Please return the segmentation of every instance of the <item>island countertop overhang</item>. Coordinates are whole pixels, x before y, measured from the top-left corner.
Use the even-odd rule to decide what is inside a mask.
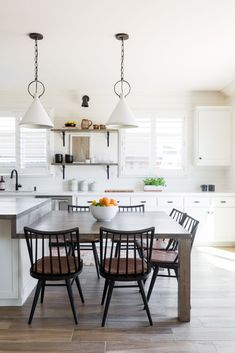
[[[51,202],[51,201],[52,200],[48,199],[22,198],[12,197],[3,197],[5,198],[0,198],[0,219],[16,219],[17,217],[25,215]]]

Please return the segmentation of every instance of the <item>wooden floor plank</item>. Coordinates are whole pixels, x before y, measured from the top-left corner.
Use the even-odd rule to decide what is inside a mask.
[[[192,317],[190,323],[180,323],[177,319],[177,283],[174,278],[158,278],[149,304],[154,324],[150,328],[138,290],[134,288],[128,289],[115,289],[111,303],[106,327],[102,329],[101,324],[103,309],[100,304],[104,280],[97,280],[95,266],[85,266],[81,278],[81,282],[86,304],[82,304],[75,286],[73,288],[79,324],[74,324],[66,289],[61,287],[51,287],[46,289],[44,304],[37,306],[34,319],[30,327],[27,322],[32,302],[32,294],[23,307],[0,307],[0,353],[12,352],[39,353],[43,352],[56,353],[66,352],[87,353],[161,353],[235,353],[235,256],[229,256],[229,251],[210,248],[206,249],[194,248],[192,258]]]

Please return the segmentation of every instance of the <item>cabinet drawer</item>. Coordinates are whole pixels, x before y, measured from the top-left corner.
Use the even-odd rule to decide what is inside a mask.
[[[158,205],[159,207],[163,207],[176,208],[183,209],[183,198],[181,197],[167,197],[163,196],[165,197],[158,197]]]
[[[134,196],[136,197],[131,197],[131,205],[135,205],[144,204],[145,206],[145,210],[148,211],[155,211],[157,208],[157,198],[153,196],[152,197],[150,196]]]
[[[99,196],[97,195],[93,195],[91,196],[78,196],[77,199],[77,205],[80,206],[89,206],[92,202],[93,200],[97,200],[97,201],[99,200]]]
[[[114,195],[110,196],[111,195],[105,195],[109,198],[113,198],[117,201],[118,205],[123,206],[129,206],[130,204],[130,197],[126,196],[118,196]]]
[[[210,198],[204,197],[185,197],[185,207],[187,210],[187,207],[209,207],[210,205]]]
[[[235,207],[235,197],[220,197],[216,198],[213,198],[212,202],[214,207]]]
[[[109,198],[114,198],[120,206],[121,205],[130,205],[130,198],[127,196],[108,195],[103,195],[97,194],[98,195],[84,196],[78,196],[77,199],[77,205],[82,206],[90,205],[93,200],[95,200],[97,201],[104,196]]]

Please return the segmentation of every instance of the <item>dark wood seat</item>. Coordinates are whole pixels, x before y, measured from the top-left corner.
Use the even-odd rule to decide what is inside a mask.
[[[95,237],[91,240],[87,241],[88,240],[84,237],[80,237],[80,250],[85,250],[92,251],[93,253],[96,269],[98,279],[99,277],[100,279],[99,270],[99,258],[97,249],[96,244],[99,243],[99,236]],[[68,212],[90,212],[90,207],[88,206],[84,206],[68,205]],[[71,252],[73,250],[74,244],[70,244],[71,248]]]
[[[34,278],[38,279],[37,285],[29,318],[28,323],[31,324],[39,296],[41,291],[41,303],[43,303],[44,297],[45,286],[59,286],[62,284],[54,283],[47,283],[47,281],[65,281],[72,310],[75,322],[77,325],[77,318],[71,284],[70,280],[75,280],[82,302],[84,303],[83,295],[79,279],[79,275],[82,271],[83,265],[80,255],[79,234],[79,229],[77,228],[62,231],[50,232],[43,232],[25,226],[24,231],[31,264],[30,271],[30,275]],[[69,254],[70,248],[68,244],[68,240],[76,245],[75,249],[72,254]]]
[[[177,245],[174,239],[158,239],[153,241],[153,249],[158,250],[174,250],[177,246]],[[186,213],[177,209],[173,208],[170,213],[169,216],[172,218],[178,223],[182,225],[186,217]]]
[[[153,244],[153,249],[158,250],[173,250],[175,246],[175,240],[171,239],[154,239]],[[186,213],[183,212],[174,208],[173,208],[170,213],[169,216],[174,219],[177,223],[182,224],[183,224],[184,221],[186,216]]]
[[[179,265],[178,256],[178,241],[174,241],[174,246],[173,250],[169,249],[164,250],[160,250],[152,249],[152,255],[151,264],[153,268],[153,273],[150,284],[147,296],[147,300],[149,300],[156,280],[157,276],[166,277],[176,277],[178,280],[178,269]],[[191,236],[191,248],[192,248],[199,222],[197,220],[186,214],[186,216],[183,221],[182,225],[186,230],[190,232]],[[176,275],[159,275],[159,268],[165,268],[169,270],[173,270]]]
[[[105,278],[105,283],[101,305],[105,304],[102,322],[102,326],[105,326],[106,319],[113,290],[116,287],[122,288],[123,287],[138,287],[140,291],[144,305],[149,321],[150,325],[152,325],[152,320],[143,286],[143,281],[147,279],[151,271],[151,263],[152,245],[154,233],[154,227],[142,230],[134,231],[116,231],[102,227],[100,229],[100,273],[103,278]],[[147,245],[145,249],[145,258],[143,255],[143,248],[139,249],[137,245],[137,240],[141,245],[144,241]],[[115,255],[115,244],[118,240],[121,250]],[[115,286],[115,282],[124,282],[124,285]],[[127,282],[138,282],[134,285],[127,284]]]

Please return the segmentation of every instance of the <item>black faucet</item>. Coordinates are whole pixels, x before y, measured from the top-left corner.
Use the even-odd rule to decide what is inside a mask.
[[[16,176],[15,190],[18,191],[19,188],[23,186],[19,184],[18,183],[18,173],[16,169],[14,169],[11,171],[11,175],[10,178],[12,179],[14,175],[14,171]]]

